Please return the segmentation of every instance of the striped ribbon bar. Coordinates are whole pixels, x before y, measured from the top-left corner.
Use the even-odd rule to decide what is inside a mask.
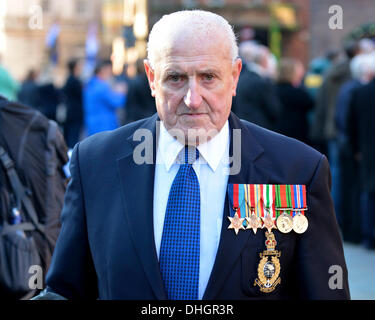
[[[245,187],[246,192],[245,193],[245,199],[247,206],[246,212],[246,216],[249,217],[253,212],[259,219],[262,215],[263,204],[261,203],[262,193],[262,185],[246,184]]]
[[[233,217],[237,211],[238,216],[241,218],[245,218],[246,216],[246,210],[247,210],[245,202],[245,193],[246,185],[242,184],[229,184],[228,186],[229,198],[231,206],[230,207],[230,216]]]
[[[307,209],[306,200],[306,186],[304,185],[292,185],[290,186],[291,190],[291,196],[293,211],[293,217],[297,212],[304,215],[304,211],[308,210]]]
[[[264,208],[263,208],[265,212],[269,213],[271,217],[275,218],[276,213],[274,212],[276,211],[275,208],[275,185],[263,184],[263,200]]]
[[[289,185],[275,185],[275,206],[277,210],[276,211],[276,219],[283,212],[285,211],[290,214],[291,214],[292,205],[291,196],[291,186]]]

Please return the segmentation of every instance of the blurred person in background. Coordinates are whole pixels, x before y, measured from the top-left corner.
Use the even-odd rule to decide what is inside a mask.
[[[315,101],[318,92],[323,82],[323,78],[332,65],[336,63],[339,57],[340,52],[337,50],[331,49],[326,52],[324,56],[312,59],[310,63],[304,79],[304,86],[309,94]]]
[[[278,131],[283,134],[297,139],[305,143],[309,143],[308,136],[308,129],[307,114],[314,106],[313,101],[306,91],[300,87],[305,72],[303,64],[298,60],[291,58],[283,58],[280,62],[277,88],[277,92],[282,106],[279,122]]]
[[[308,69],[304,78],[303,82],[303,86],[314,102],[314,106],[316,105],[317,95],[322,85],[323,80],[331,66],[337,62],[340,55],[340,51],[335,49],[329,49],[324,56],[318,57],[311,60],[309,64]],[[315,117],[315,113],[316,111],[314,107],[307,115],[308,119],[308,124],[311,131]],[[314,141],[314,146],[323,153],[327,154],[327,152],[325,144]]]
[[[350,67],[352,78],[342,85],[338,94],[335,110],[335,121],[337,128],[338,156],[338,187],[339,201],[337,204],[337,213],[340,217],[339,221],[343,236],[345,241],[356,243],[360,242],[361,237],[360,232],[360,226],[359,215],[353,213],[357,211],[359,201],[358,182],[358,169],[357,164],[353,157],[351,148],[349,146],[347,127],[349,105],[355,90],[370,81],[372,76],[371,68],[372,68],[371,56],[368,54],[359,54],[351,60]]]
[[[268,79],[272,82],[276,82],[278,73],[278,62],[275,56],[270,50],[269,48],[263,45],[258,45],[259,55],[259,64],[261,67],[261,72],[264,78]]]
[[[37,109],[42,113],[48,118],[52,120],[56,121],[56,112],[58,104],[61,102],[61,94],[59,89],[55,86],[54,82],[53,71],[54,73],[54,68],[51,64],[47,64],[42,70],[38,78],[38,94]]]
[[[274,85],[268,78],[269,73],[266,72],[268,64],[268,58],[265,54],[264,46],[260,46],[253,41],[245,41],[240,44],[239,49],[239,54],[242,59],[243,64],[237,88],[237,94],[233,101],[232,111],[240,118],[254,123],[270,130],[276,130],[281,108]]]
[[[5,67],[2,62],[2,58],[0,55],[0,95],[1,95],[8,99],[8,100],[15,101],[17,97],[17,93],[19,89],[19,84],[10,74]]]
[[[66,82],[63,88],[63,92],[64,100],[66,107],[66,118],[63,127],[64,131],[64,135],[68,148],[72,149],[79,140],[80,135],[83,124],[83,94],[82,83],[80,79],[81,74],[82,70],[82,62],[77,59],[73,59],[68,62],[68,68],[69,74]]]
[[[38,77],[38,74],[36,70],[32,69],[30,69],[27,73],[26,77],[22,83],[20,90],[18,93],[18,101],[22,103],[23,104],[30,106],[34,108],[37,108],[38,100],[38,86],[36,81]]]
[[[129,86],[130,80],[134,77],[134,73],[136,73],[136,67],[132,65],[125,63],[122,68],[122,72],[118,74],[113,76],[112,86],[117,87],[122,87],[121,91],[122,90],[125,90],[126,94],[126,96],[124,108],[118,108],[116,111],[117,117],[119,120],[119,125],[121,126],[125,124],[126,118],[126,106],[129,95],[128,90],[129,92]]]
[[[139,59],[136,64],[137,68],[137,74],[134,78],[129,81],[129,89],[127,95],[125,110],[126,110],[125,119],[126,124],[137,120],[145,118],[150,116],[156,112],[155,101],[154,97],[152,97],[150,88],[148,82],[147,76],[144,67],[143,60]]]
[[[329,68],[324,78],[322,85],[317,94],[315,118],[312,126],[311,137],[314,143],[325,146],[320,150],[326,152],[328,155],[328,159],[333,163],[335,151],[336,126],[334,120],[336,101],[337,96],[341,86],[351,78],[350,63],[351,59],[360,53],[358,42],[354,41],[351,41],[344,45],[345,56],[344,60],[337,61]],[[328,150],[329,147],[332,150]]]
[[[116,110],[124,107],[126,96],[126,90],[124,84],[117,84],[117,86],[112,89],[110,81],[113,77],[112,70],[112,64],[110,60],[105,60],[100,62],[99,62],[94,71],[94,75],[85,86],[84,91],[84,119],[86,130],[86,134],[89,136],[101,131],[112,130],[119,127],[119,121]]]
[[[375,45],[374,41],[368,38],[364,38],[360,40],[359,41],[358,43],[360,51],[363,54],[365,54],[373,52],[375,49]]]
[[[347,114],[350,101],[354,90],[362,85],[366,84],[371,81],[372,75],[371,66],[372,54],[359,54],[351,60],[350,65],[350,69],[352,78],[345,82],[340,89],[337,97],[337,101],[335,109],[335,121],[337,128],[338,135],[340,139],[346,139],[346,130]]]
[[[375,134],[374,127],[375,107],[375,55],[372,53],[369,57],[367,68],[368,70],[368,76],[371,80],[369,83],[354,90],[352,96],[349,106],[347,121],[347,129],[349,142],[352,149],[351,154],[358,163],[360,184],[360,200],[359,204],[360,210],[360,217],[353,217],[353,219],[360,218],[362,240],[362,244],[368,249],[375,249],[375,151]]]
[[[337,131],[335,121],[335,109],[337,96],[341,86],[351,78],[350,62],[356,55],[360,53],[359,46],[357,41],[351,41],[345,44],[345,50],[346,58],[336,63],[329,69],[317,96],[315,112],[313,124],[311,130],[311,138],[315,148],[322,152],[327,154],[330,165],[332,176],[332,192],[337,218],[341,225],[340,216],[338,212],[340,201],[338,173],[338,154]]]

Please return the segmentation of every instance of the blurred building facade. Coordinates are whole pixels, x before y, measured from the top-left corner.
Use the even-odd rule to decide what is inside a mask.
[[[306,63],[309,58],[309,0],[294,0],[284,1],[262,0],[149,0],[149,18],[151,27],[163,14],[186,8],[189,9],[194,8],[198,8],[211,11],[219,14],[226,18],[232,26],[233,25],[239,41],[253,39],[263,44],[271,47],[276,45],[280,47],[280,54],[298,58]],[[279,44],[271,42],[280,42]]]
[[[72,57],[85,57],[85,45],[87,33],[90,25],[100,23],[101,15],[101,0],[66,0],[62,1],[52,0],[0,0],[0,52],[3,62],[10,70],[14,77],[18,79],[22,79],[27,71],[32,68],[40,69],[49,62],[49,54],[46,44],[47,35],[51,32],[51,28],[54,24],[58,26],[58,37],[56,41],[57,57],[56,73],[57,81],[61,82],[65,75],[66,61]]]
[[[328,49],[338,49],[342,47],[343,41],[350,39],[359,39],[364,37],[375,38],[375,4],[374,0],[342,0],[338,1],[316,0],[310,0],[310,56],[311,58],[323,55]],[[332,29],[328,27],[328,18],[333,15],[328,13],[330,6],[335,4],[339,4],[342,9],[343,17],[342,22],[342,29]]]
[[[344,37],[359,37],[366,31],[375,34],[375,9],[372,0],[339,0],[340,5],[343,9],[343,30],[333,30],[328,27],[329,7],[335,4],[336,0],[161,0],[0,0],[0,55],[13,76],[20,80],[30,68],[39,68],[51,60],[51,49],[47,48],[46,43],[48,36],[50,43],[54,31],[59,33],[54,50],[58,83],[64,78],[66,61],[72,57],[85,57],[87,53],[87,37],[91,30],[96,30],[97,43],[91,41],[91,48],[98,46],[97,56],[111,57],[114,63],[115,73],[120,73],[124,64],[128,66],[129,74],[134,73],[136,60],[145,57],[148,32],[156,21],[163,15],[177,10],[198,8],[215,12],[223,16],[233,25],[239,41],[253,39],[270,47],[277,56],[287,56],[300,59],[306,66],[312,58],[325,53],[330,48],[340,48]],[[52,28],[57,25],[58,31]]]

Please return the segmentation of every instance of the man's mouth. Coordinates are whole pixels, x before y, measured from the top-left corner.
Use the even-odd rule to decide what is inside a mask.
[[[193,117],[196,117],[206,115],[206,113],[185,113],[181,115],[185,115]]]

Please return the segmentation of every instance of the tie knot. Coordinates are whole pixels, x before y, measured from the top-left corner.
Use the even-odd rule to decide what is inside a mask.
[[[193,146],[185,146],[180,152],[177,157],[177,163],[180,164],[193,164],[199,157],[199,152],[197,148]]]

